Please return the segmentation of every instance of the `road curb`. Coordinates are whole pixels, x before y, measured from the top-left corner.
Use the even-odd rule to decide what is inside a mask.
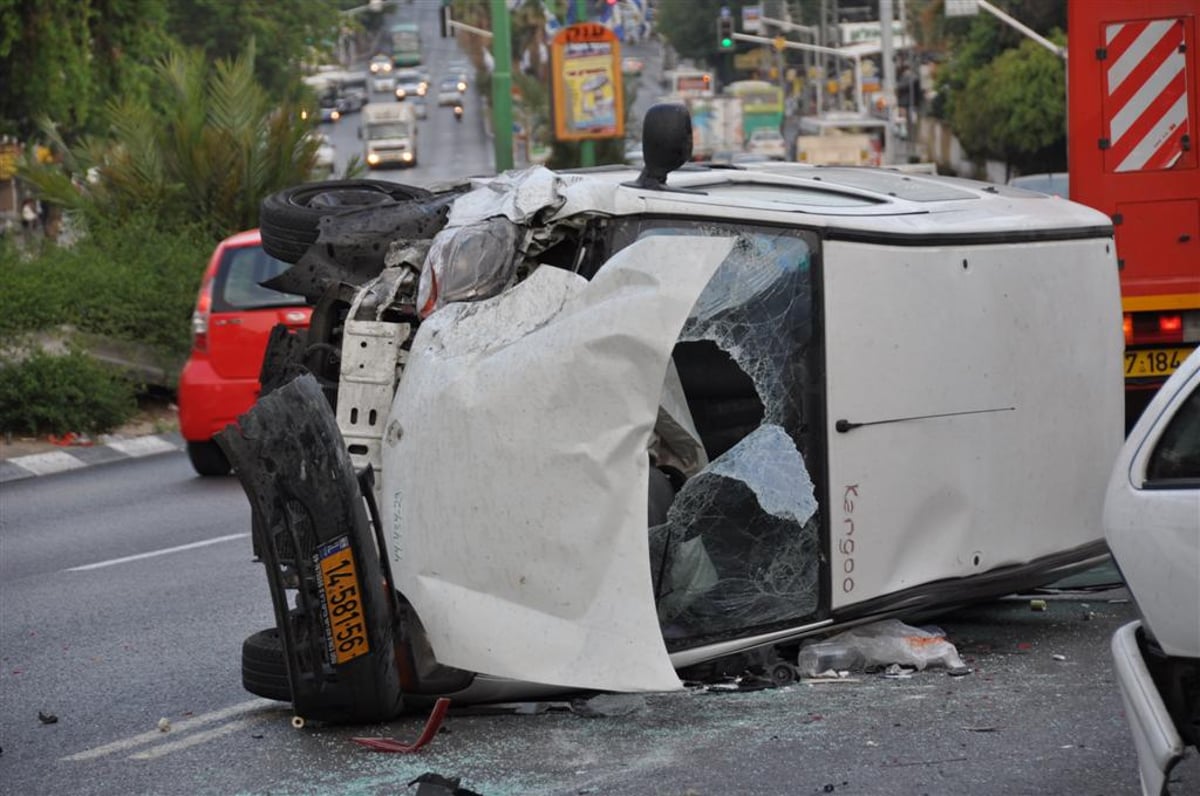
[[[0,483],[4,483],[85,468],[87,467],[183,450],[186,443],[178,432],[123,438],[109,439],[101,444],[90,446],[73,446],[0,460]]]

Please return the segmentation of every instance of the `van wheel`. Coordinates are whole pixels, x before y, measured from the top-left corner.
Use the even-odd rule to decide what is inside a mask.
[[[272,256],[287,263],[297,263],[318,238],[320,218],[370,207],[432,197],[432,193],[422,188],[378,180],[334,180],[298,185],[272,194],[264,199],[261,206],[260,223],[263,249]]]
[[[186,448],[189,459],[194,470],[201,476],[224,476],[229,474],[232,468],[228,460],[223,452],[213,440],[197,442],[187,442]]]
[[[292,698],[281,638],[277,628],[270,628],[256,633],[244,639],[242,653],[242,679],[245,690],[260,697],[285,702],[291,702]]]

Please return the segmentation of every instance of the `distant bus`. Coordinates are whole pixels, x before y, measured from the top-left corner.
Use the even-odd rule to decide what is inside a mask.
[[[420,35],[418,27],[415,23],[399,23],[392,26],[390,30],[390,36],[393,62],[396,67],[418,66],[422,61]]]
[[[744,134],[745,140],[749,140],[755,130],[763,128],[781,131],[784,115],[784,99],[783,90],[778,86],[767,81],[753,80],[744,80],[731,83],[726,86],[724,93],[741,99]]]
[[[692,97],[713,97],[715,87],[713,77],[710,72],[685,68],[678,68],[664,73],[663,79],[667,95],[683,98]]]

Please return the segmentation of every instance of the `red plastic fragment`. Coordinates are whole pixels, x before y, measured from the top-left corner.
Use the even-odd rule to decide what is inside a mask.
[[[438,698],[435,704],[421,734],[413,744],[405,744],[395,739],[366,737],[354,737],[352,740],[375,751],[394,753],[414,753],[430,742],[439,731],[450,705],[450,698]]]

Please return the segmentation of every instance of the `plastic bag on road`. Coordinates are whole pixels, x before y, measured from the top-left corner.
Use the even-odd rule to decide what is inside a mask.
[[[966,668],[953,644],[948,641],[940,630],[930,630],[913,627],[894,619],[890,619],[858,627],[826,639],[806,642],[800,649],[797,664],[800,676],[813,677],[830,670],[862,670],[883,667],[893,664],[924,670],[927,666],[942,666],[953,672],[965,672]]]

